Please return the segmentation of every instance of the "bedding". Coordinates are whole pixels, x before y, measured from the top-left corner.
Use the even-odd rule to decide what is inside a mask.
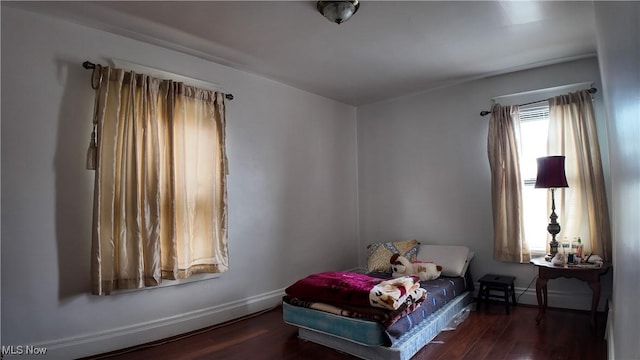
[[[473,294],[467,291],[451,301],[399,338],[395,344],[388,345],[378,323],[347,318],[308,309],[300,308],[283,303],[284,321],[298,327],[298,334],[299,338],[317,343],[360,358],[371,360],[409,360],[423,347],[436,337],[440,331],[448,326],[450,321],[466,310],[473,299]],[[306,311],[305,316],[312,312],[316,315],[310,318],[306,316],[302,317],[297,314],[297,310]]]
[[[442,275],[451,277],[462,276],[465,274],[468,264],[472,257],[468,247],[464,246],[442,245],[421,245],[417,257],[417,261],[424,262],[433,262],[443,267],[442,271]]]
[[[418,250],[421,244],[415,239],[408,240],[393,242],[374,243],[367,246],[367,267],[369,272],[390,272],[391,269],[389,259],[393,254],[398,253],[411,261],[415,261],[417,256]]]
[[[392,343],[395,343],[401,336],[426,319],[435,312],[457,296],[463,294],[465,290],[464,285],[464,279],[459,277],[452,278],[443,277],[434,280],[421,282],[421,286],[425,289],[427,293],[423,302],[412,311],[401,317],[385,329]]]
[[[370,306],[397,311],[405,302],[414,302],[423,297],[426,291],[420,287],[419,278],[410,276],[384,280],[363,274],[347,272],[323,272],[310,275],[302,279],[285,289],[285,294],[299,299],[359,306]]]
[[[391,311],[379,308],[373,307],[354,306],[342,304],[331,304],[320,302],[308,301],[289,296],[284,296],[283,301],[294,306],[317,310],[345,317],[378,322],[386,329],[395,324],[395,322],[414,311],[425,300],[426,295],[414,302],[407,302],[397,309]]]
[[[409,276],[402,284],[389,283],[391,274],[386,270],[364,274],[336,272],[313,274],[286,289],[287,294],[283,299],[283,318],[285,322],[299,327],[299,337],[367,359],[408,359],[436,336],[446,324],[472,301],[473,284],[467,268],[473,255],[466,247],[433,246],[421,245],[416,258],[446,264],[448,276],[442,276],[435,280],[421,282]],[[418,292],[414,288],[416,283],[422,291]],[[388,303],[383,294],[393,299]],[[374,307],[374,303],[385,306]],[[307,286],[312,283],[318,287]]]
[[[438,279],[420,282],[421,289],[424,290],[424,295],[414,301],[407,301],[400,307],[391,311],[385,309],[372,307],[314,301],[287,295],[283,298],[284,302],[296,306],[312,309],[346,317],[379,322],[383,327],[389,339],[388,343],[392,344],[401,336],[452,299],[464,292],[464,279],[459,277],[442,277]],[[333,296],[325,299],[336,299]],[[378,276],[385,276],[382,274],[374,274]]]

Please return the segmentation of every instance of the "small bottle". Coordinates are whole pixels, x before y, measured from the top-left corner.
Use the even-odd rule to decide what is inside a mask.
[[[573,264],[574,263],[575,251],[574,243],[572,242],[569,243],[568,256],[568,262],[569,264]]]
[[[577,257],[581,258],[582,260],[583,256],[583,245],[579,236],[577,239],[577,246],[576,251]]]

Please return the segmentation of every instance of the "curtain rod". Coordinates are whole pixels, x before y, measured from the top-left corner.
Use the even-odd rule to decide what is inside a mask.
[[[84,61],[82,64],[83,68],[88,69],[95,69],[96,66],[97,65],[89,61]],[[225,98],[229,100],[233,100],[234,98],[233,94],[224,94]]]
[[[541,100],[526,103],[522,104],[518,104],[517,106],[523,106],[538,103],[551,100],[553,98],[549,98]],[[592,94],[596,93],[597,91],[597,89],[593,87],[587,89],[587,91]],[[490,112],[492,111],[481,111],[480,114],[480,116],[485,116],[492,113]]]

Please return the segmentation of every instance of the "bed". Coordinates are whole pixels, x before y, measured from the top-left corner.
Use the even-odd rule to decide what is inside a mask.
[[[368,248],[367,271],[363,274],[344,272],[332,272],[313,274],[298,281],[287,288],[283,301],[283,318],[284,322],[298,327],[298,337],[365,359],[398,360],[408,360],[434,338],[455,319],[468,310],[473,298],[473,284],[468,267],[473,255],[466,246],[421,245],[415,240],[401,242],[372,244]],[[374,300],[365,297],[365,292],[374,284],[389,289],[387,281],[397,283],[398,279],[390,280],[391,275],[386,263],[393,253],[399,253],[414,261],[434,262],[443,267],[441,276],[437,280],[423,281],[413,278],[420,291],[406,279],[399,286],[407,288],[399,292],[391,286],[395,294],[406,294],[397,309],[372,306]],[[355,282],[355,290],[349,285],[346,292],[332,286],[337,278],[348,279],[340,284]],[[321,295],[299,286],[309,283],[319,283],[320,292],[328,296]],[[371,288],[369,295],[381,292]],[[349,303],[342,301],[345,297],[349,297]]]

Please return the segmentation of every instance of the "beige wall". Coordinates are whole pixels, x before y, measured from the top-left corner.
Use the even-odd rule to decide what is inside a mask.
[[[640,2],[594,2],[595,9],[598,47],[608,125],[611,172],[611,209],[613,240],[614,283],[612,300],[612,314],[608,339],[609,347],[609,359],[640,359],[640,311],[638,307],[640,296],[640,118]]]

